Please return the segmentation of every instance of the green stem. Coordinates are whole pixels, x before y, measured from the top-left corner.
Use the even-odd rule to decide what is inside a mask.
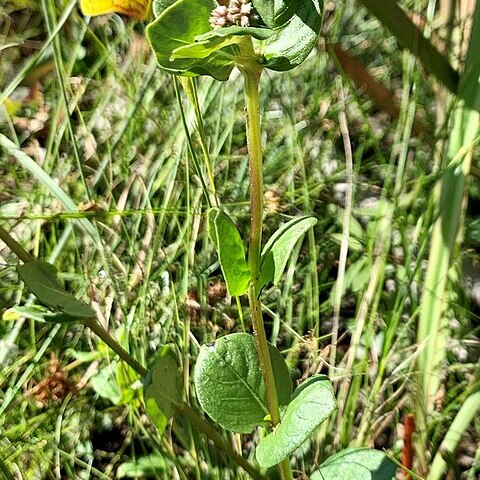
[[[25,263],[32,261],[35,258],[28,252],[15,240],[11,236],[4,228],[0,226],[0,239],[4,241],[5,243],[16,256]]]
[[[188,77],[180,77],[180,80],[193,106],[196,120],[199,140],[203,155],[209,181],[211,192],[211,200],[212,204],[219,208],[220,206],[216,190],[213,170],[210,155],[208,149],[204,127],[203,117],[201,112],[195,80],[194,78]]]
[[[250,201],[251,217],[248,260],[252,278],[248,293],[250,313],[255,337],[260,366],[265,384],[267,404],[273,428],[280,422],[280,412],[274,375],[263,321],[261,303],[257,295],[257,285],[260,269],[262,229],[263,223],[263,172],[260,121],[259,98],[259,84],[262,70],[258,64],[250,63],[241,68],[245,83],[246,116],[247,126],[247,142],[249,155]],[[294,480],[288,458],[282,462],[279,466],[283,480]],[[244,44],[246,58],[254,54],[251,40],[246,40]]]
[[[94,318],[83,321],[83,324],[89,328],[102,340],[126,363],[138,373],[142,376],[146,376],[148,372],[146,368],[144,367],[123,348],[96,320]]]
[[[262,153],[260,141],[259,92],[258,92],[260,72],[252,70],[244,70],[245,82],[246,111],[247,119],[247,137],[250,162],[249,168],[250,178],[250,198],[251,218],[248,260],[252,278],[249,293],[250,312],[261,366],[266,386],[267,403],[273,425],[279,424],[280,418],[278,402],[273,372],[262,315],[261,304],[256,294],[256,286],[260,268],[261,244],[263,217],[263,176]]]

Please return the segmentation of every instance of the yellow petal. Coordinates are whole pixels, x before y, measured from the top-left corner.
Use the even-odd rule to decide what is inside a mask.
[[[132,17],[141,20],[145,19],[149,10],[149,0],[80,0],[80,6],[84,15],[93,16],[111,13],[118,13]]]

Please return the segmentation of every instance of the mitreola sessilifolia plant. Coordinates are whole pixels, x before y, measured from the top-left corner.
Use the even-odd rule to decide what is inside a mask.
[[[250,185],[250,230],[247,255],[244,241],[232,220],[222,208],[216,194],[204,137],[202,143],[211,182],[205,197],[209,208],[205,215],[209,236],[216,250],[229,294],[234,297],[247,295],[253,333],[232,333],[201,347],[193,375],[198,402],[208,416],[227,431],[247,434],[259,427],[266,429],[256,448],[256,465],[239,456],[216,430],[186,402],[182,375],[174,346],[165,345],[156,354],[148,370],[136,360],[100,326],[92,309],[78,300],[60,285],[55,266],[34,258],[12,239],[6,230],[0,227],[0,236],[24,264],[17,267],[18,274],[41,305],[20,307],[15,311],[40,320],[52,322],[80,322],[87,326],[102,339],[133,369],[143,378],[143,398],[146,411],[161,436],[169,421],[179,416],[189,419],[192,426],[205,434],[254,478],[272,475],[277,465],[283,480],[293,479],[291,456],[337,408],[331,380],[323,375],[312,376],[293,389],[290,372],[279,350],[267,341],[262,315],[262,290],[267,284],[280,282],[291,251],[304,234],[318,222],[313,216],[299,216],[282,225],[262,247],[263,204],[263,182],[259,86],[263,69],[287,71],[301,64],[315,47],[320,32],[323,6],[321,0],[236,0],[218,2],[211,0],[154,0],[152,7],[155,20],[146,29],[149,42],[162,69],[180,77],[187,93],[195,101],[191,77],[206,75],[220,81],[228,81],[234,67],[241,72],[244,82]],[[383,452],[360,448],[344,450],[326,459],[309,478],[314,479],[362,479],[391,480],[395,475],[395,465]]]

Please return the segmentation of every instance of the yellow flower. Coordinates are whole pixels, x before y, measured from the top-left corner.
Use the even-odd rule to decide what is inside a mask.
[[[132,17],[138,20],[144,20],[147,16],[150,9],[150,4],[149,0],[80,0],[80,6],[83,14],[87,16],[94,16],[112,13],[117,13]]]

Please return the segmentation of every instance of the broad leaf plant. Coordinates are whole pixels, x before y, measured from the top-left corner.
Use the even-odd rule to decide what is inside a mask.
[[[303,382],[294,391],[288,366],[276,346],[267,342],[262,315],[262,290],[266,285],[279,283],[293,248],[317,221],[314,217],[300,216],[287,222],[262,246],[263,204],[263,177],[259,96],[260,81],[263,70],[287,71],[301,64],[313,50],[318,40],[322,21],[323,0],[234,0],[218,2],[214,0],[154,0],[151,9],[154,19],[146,28],[147,37],[161,69],[181,78],[187,93],[192,91],[191,77],[206,75],[226,82],[236,67],[244,78],[250,182],[250,230],[247,255],[240,233],[215,196],[206,198],[211,207],[206,213],[209,236],[216,250],[228,291],[232,297],[248,295],[253,334],[235,333],[224,336],[201,348],[193,375],[198,402],[209,418],[228,431],[247,434],[259,427],[266,430],[256,448],[256,466],[239,456],[207,421],[186,402],[182,376],[173,346],[165,345],[160,349],[148,370],[130,355],[96,320],[95,313],[61,286],[54,266],[32,257],[0,227],[1,237],[24,263],[17,268],[18,274],[41,305],[33,307],[20,307],[9,313],[51,322],[79,322],[89,327],[132,368],[143,377],[143,402],[160,436],[171,419],[182,415],[229,455],[254,478],[263,478],[277,467],[283,480],[293,479],[291,456],[337,408],[331,381],[326,376],[316,375]],[[367,449],[347,449],[328,458],[311,476],[311,480],[362,479],[391,480],[395,475],[396,465],[381,452]],[[150,6],[138,2],[128,7],[119,2],[107,6],[93,0],[82,0],[82,7],[86,15],[116,11],[142,19],[148,15]]]

